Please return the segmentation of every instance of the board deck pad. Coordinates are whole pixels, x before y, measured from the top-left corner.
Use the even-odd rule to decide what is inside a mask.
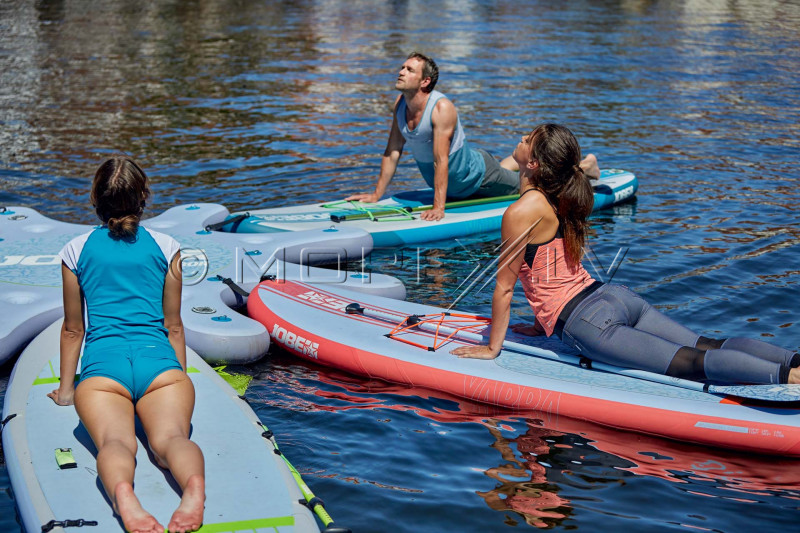
[[[99,522],[89,530],[101,532],[123,531],[121,523],[114,515],[97,475],[94,445],[72,406],[58,406],[45,394],[58,387],[60,320],[34,339],[16,363],[5,397],[3,418],[13,415],[3,430],[3,449],[21,519],[26,531],[37,532],[50,520],[86,520]],[[252,531],[264,532],[319,531],[318,523],[306,507],[298,503],[303,497],[282,459],[274,453],[272,444],[263,437],[260,421],[247,403],[194,352],[187,349],[189,373],[196,390],[196,404],[192,420],[191,439],[201,447],[205,458],[207,497],[203,532]],[[144,507],[165,526],[180,502],[179,489],[168,472],[158,467],[148,449],[146,437],[137,422],[137,463],[134,489]],[[78,466],[70,469],[59,469],[55,457],[55,448],[70,448]]]

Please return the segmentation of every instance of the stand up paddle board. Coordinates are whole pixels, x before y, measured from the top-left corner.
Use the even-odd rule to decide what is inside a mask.
[[[495,360],[460,359],[449,352],[452,348],[471,343],[467,337],[488,341],[487,319],[464,315],[442,315],[443,309],[332,288],[321,289],[304,283],[266,281],[258,285],[248,300],[249,315],[266,325],[276,345],[306,359],[362,376],[421,387],[519,411],[533,410],[682,441],[768,454],[800,456],[800,385],[706,387],[699,383],[596,363],[589,365],[574,351],[555,338],[508,336],[505,348]]]
[[[370,232],[375,247],[396,246],[461,237],[474,234],[499,230],[502,216],[506,208],[517,199],[518,195],[457,201],[446,204],[445,218],[435,222],[421,220],[418,213],[430,208],[433,198],[433,189],[422,189],[402,193],[374,204],[363,204],[359,202],[339,202],[253,210],[232,214],[229,224],[219,226],[224,232],[251,233],[291,231],[325,228],[355,227]],[[601,172],[601,178],[594,183],[594,210],[600,210],[628,200],[634,196],[638,187],[638,180],[632,172],[615,169],[606,169]]]
[[[50,531],[81,531],[112,532],[125,530],[106,498],[96,470],[96,449],[72,406],[58,406],[45,394],[58,387],[60,319],[47,328],[30,343],[15,364],[4,399],[2,441],[6,464],[21,524],[27,533]],[[187,349],[187,364],[196,392],[196,400],[190,436],[202,449],[205,459],[207,497],[202,532],[318,532],[321,527],[305,503],[310,492],[303,493],[295,476],[296,472],[276,449],[273,435],[267,431],[248,404],[192,350]],[[149,453],[145,434],[137,424],[137,448],[135,478],[135,492],[143,505],[161,524],[167,524],[180,501],[179,489],[169,473],[158,467]]]

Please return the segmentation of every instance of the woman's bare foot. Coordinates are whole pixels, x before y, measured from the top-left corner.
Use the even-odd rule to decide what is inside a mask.
[[[580,166],[583,170],[585,175],[590,179],[599,179],[601,174],[596,157],[592,154],[589,154],[580,162]]]
[[[135,495],[131,484],[126,482],[120,482],[115,488],[115,511],[121,518],[126,530],[132,533],[164,533],[164,527],[151,515],[143,509],[138,499]]]
[[[528,336],[539,336],[544,335],[545,332],[540,328],[538,324],[529,324],[522,323],[518,324],[513,324],[509,326],[512,331],[516,333]]]
[[[183,533],[195,531],[202,525],[205,499],[205,491],[204,478],[199,475],[193,475],[189,479],[184,489],[180,504],[174,513],[168,525],[168,530],[173,533]]]

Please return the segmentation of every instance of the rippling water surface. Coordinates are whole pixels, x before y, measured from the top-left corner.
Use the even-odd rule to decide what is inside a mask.
[[[471,141],[499,156],[509,153],[519,134],[544,120],[566,123],[603,165],[633,170],[641,180],[637,201],[594,216],[593,257],[606,268],[620,249],[628,251],[613,280],[632,287],[675,318],[707,335],[747,335],[800,349],[797,306],[800,277],[800,192],[797,162],[800,155],[800,7],[792,2],[747,0],[530,2],[492,1],[322,1],[264,2],[198,0],[166,2],[5,0],[0,4],[0,205],[24,205],[66,222],[94,222],[88,199],[89,182],[100,159],[113,152],[131,153],[149,170],[154,186],[151,215],[178,203],[216,202],[232,210],[334,199],[373,187],[389,127],[394,78],[403,58],[415,48],[432,54],[442,68],[439,88],[454,100]],[[796,529],[800,495],[800,462],[725,452],[629,434],[537,413],[507,413],[436,393],[368,380],[305,364],[275,349],[268,359],[242,370],[257,376],[247,395],[261,418],[278,434],[281,446],[339,522],[357,531],[495,531],[542,528],[620,531],[706,530],[732,532],[767,527]],[[371,267],[404,279],[411,300],[445,305],[476,261],[490,256],[499,239],[491,235],[407,250],[399,261],[392,250],[374,252]],[[6,470],[0,465],[0,531],[18,531]],[[413,162],[405,157],[390,190],[398,191],[421,184]],[[491,291],[467,296],[461,308],[489,313]],[[512,308],[520,321],[529,314],[520,292]],[[12,365],[0,368],[0,394],[4,391]]]

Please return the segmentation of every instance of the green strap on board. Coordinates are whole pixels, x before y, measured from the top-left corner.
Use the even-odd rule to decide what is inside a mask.
[[[228,533],[246,531],[255,531],[260,529],[293,526],[295,521],[293,516],[282,516],[284,517],[265,518],[239,521],[204,524],[196,533]]]
[[[341,222],[355,220],[371,219],[373,220],[377,217],[397,215],[399,210],[409,213],[415,213],[432,209],[433,205],[424,205],[411,208],[411,207],[400,208],[383,206],[379,204],[373,204],[369,207],[361,206],[357,206],[356,203],[351,201],[353,208],[360,212],[351,214],[331,214],[331,220],[334,222]],[[450,209],[495,203],[502,203],[516,201],[519,197],[518,193],[513,195],[479,198],[449,202],[444,205],[445,210]],[[336,204],[327,204],[322,207],[332,206]]]
[[[378,217],[405,220],[413,220],[410,208],[401,206],[387,206],[379,204],[364,203],[356,201],[343,201],[345,200],[322,205],[323,208],[331,208],[336,207],[342,204],[347,204],[350,206],[343,208],[356,213],[344,213],[340,214],[334,213],[330,214],[331,221],[338,222],[349,220],[369,219],[373,221],[380,221]]]

